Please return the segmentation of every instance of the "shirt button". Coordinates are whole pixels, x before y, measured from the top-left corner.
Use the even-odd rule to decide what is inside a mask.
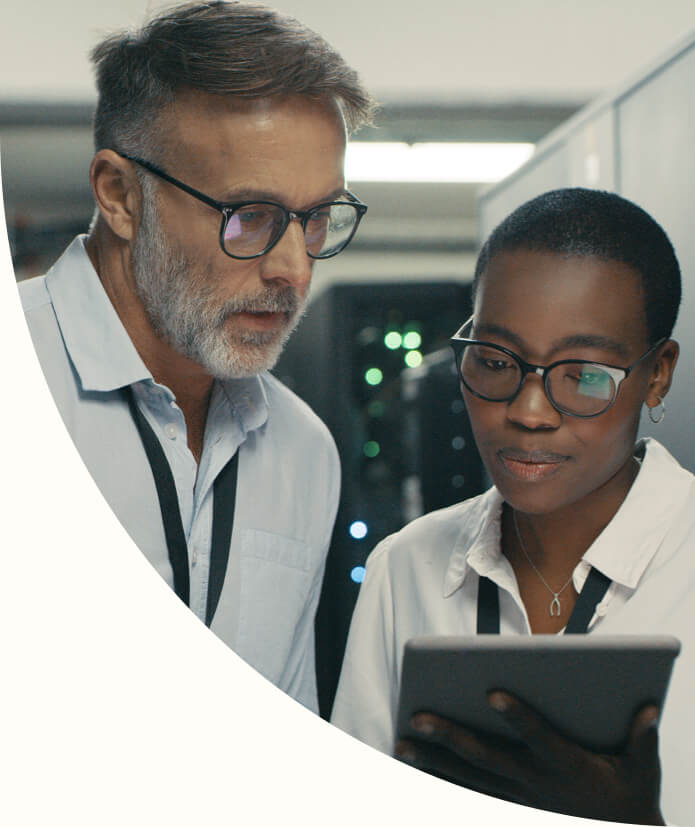
[[[607,606],[604,604],[599,604],[596,608],[596,614],[598,617],[602,617],[606,615],[607,611]]]
[[[194,567],[196,566],[198,559],[198,552],[197,548],[193,548],[192,550],[191,559],[191,566]]]
[[[177,433],[175,425],[170,423],[165,426],[165,433],[171,440],[176,439]]]

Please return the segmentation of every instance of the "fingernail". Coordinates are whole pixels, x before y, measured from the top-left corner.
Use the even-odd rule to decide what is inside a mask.
[[[499,712],[506,712],[509,708],[509,704],[506,696],[498,692],[491,692],[487,698],[488,704],[494,709]]]
[[[399,759],[411,762],[415,761],[415,753],[411,746],[405,743],[400,742],[395,745],[395,754]]]
[[[418,717],[420,716],[416,716],[412,719],[411,723],[414,729],[426,735],[430,735],[434,733],[434,727],[429,719]]]

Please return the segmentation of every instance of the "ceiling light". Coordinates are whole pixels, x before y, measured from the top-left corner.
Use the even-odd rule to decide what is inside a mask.
[[[532,155],[534,147],[533,143],[487,143],[479,142],[457,143],[449,142],[408,144],[404,142],[350,142],[347,147],[346,160],[346,177],[351,182],[434,182],[493,183],[509,175],[519,167]]]

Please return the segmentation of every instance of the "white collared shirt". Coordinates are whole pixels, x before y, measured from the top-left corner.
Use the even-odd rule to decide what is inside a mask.
[[[84,249],[84,237],[77,237],[46,276],[22,282],[19,286],[28,325],[41,365],[61,415],[85,463],[108,503],[143,553],[170,586],[173,578],[153,474],[127,404],[124,388],[132,387],[139,407],[159,439],[174,477],[189,555],[190,607],[204,621],[209,573],[214,478],[238,450],[239,468],[234,527],[226,576],[211,630],[267,678],[312,710],[317,708],[314,662],[314,618],[339,495],[340,472],[337,451],[328,430],[303,402],[268,373],[249,378],[214,383],[199,465],[188,448],[185,420],[171,390],[155,382],[119,319]]]
[[[370,555],[353,618],[332,717],[333,723],[361,740],[385,752],[392,753],[403,647],[408,639],[422,635],[471,635],[476,633],[478,580],[481,574],[498,584],[500,600],[500,634],[530,635],[530,627],[511,566],[500,550],[502,497],[494,487],[481,496],[422,517],[380,543]],[[596,609],[589,627],[589,634],[672,634],[682,641],[681,655],[677,658],[660,726],[660,750],[662,765],[662,809],[667,820],[682,824],[695,822],[695,805],[689,789],[695,774],[695,495],[695,477],[679,465],[662,445],[649,439],[639,473],[617,513],[581,559],[572,576],[575,589],[580,591],[592,565],[614,581]]]

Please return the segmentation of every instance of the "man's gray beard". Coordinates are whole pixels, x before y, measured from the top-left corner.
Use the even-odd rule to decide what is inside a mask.
[[[169,244],[160,225],[154,198],[145,192],[143,202],[143,212],[132,254],[133,275],[137,292],[155,332],[177,351],[201,365],[212,376],[219,379],[239,378],[254,375],[274,366],[289,336],[301,317],[305,304],[292,286],[274,287],[268,285],[257,296],[233,297],[221,304],[216,295],[222,279],[208,268],[201,273],[184,254]],[[230,315],[241,312],[284,312],[288,323],[281,331],[234,330],[234,321],[227,323]]]

